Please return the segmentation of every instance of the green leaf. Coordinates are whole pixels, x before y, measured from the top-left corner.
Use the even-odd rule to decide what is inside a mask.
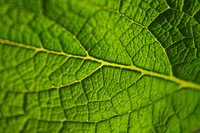
[[[109,132],[119,133],[126,132],[135,133],[189,133],[198,131],[200,128],[200,4],[199,0],[47,0],[32,0],[28,1],[16,0],[0,0],[0,105],[0,132],[5,133],[33,132],[50,133],[62,132],[83,133],[97,132],[105,133]]]

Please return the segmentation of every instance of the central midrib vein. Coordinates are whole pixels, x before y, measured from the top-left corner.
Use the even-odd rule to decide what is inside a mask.
[[[36,51],[37,52],[44,52],[53,54],[57,55],[61,55],[69,57],[77,58],[86,60],[86,59],[98,62],[105,66],[119,67],[120,68],[128,69],[141,72],[142,75],[148,75],[164,79],[172,81],[176,83],[180,84],[180,88],[188,87],[191,88],[195,89],[200,90],[200,85],[192,82],[183,80],[176,77],[172,75],[166,75],[162,74],[147,70],[140,68],[134,65],[128,66],[121,64],[112,63],[107,61],[101,60],[103,59],[98,59],[88,55],[86,56],[81,56],[69,54],[62,52],[53,51],[42,48],[40,48],[33,46],[27,45],[20,43],[8,40],[0,39],[0,43],[3,44],[19,47],[27,49],[31,49]]]

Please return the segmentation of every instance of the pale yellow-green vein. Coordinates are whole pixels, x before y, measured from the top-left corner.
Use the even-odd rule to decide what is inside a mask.
[[[128,65],[119,64],[106,61],[102,60],[103,59],[98,59],[88,55],[84,57],[85,56],[81,56],[69,54],[63,52],[59,52],[48,50],[43,48],[33,47],[35,46],[26,45],[24,44],[11,41],[2,39],[0,39],[0,43],[4,45],[10,45],[27,49],[31,49],[36,51],[39,52],[44,52],[53,54],[66,56],[69,57],[78,58],[86,60],[86,59],[94,61],[101,63],[102,67],[103,65],[106,66],[118,67],[121,68],[128,69],[141,72],[142,75],[148,75],[160,78],[167,80],[172,81],[179,84],[181,86],[178,88],[182,88],[186,87],[195,89],[200,90],[200,85],[192,82],[190,81],[186,81],[182,79],[176,77],[172,75],[166,75],[159,73],[143,69],[138,67],[134,65],[126,66]]]

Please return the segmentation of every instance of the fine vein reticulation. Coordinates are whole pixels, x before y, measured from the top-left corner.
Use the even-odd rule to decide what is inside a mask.
[[[51,133],[126,133],[185,133],[198,132],[200,128],[200,31],[200,0],[77,0],[36,0],[27,2],[20,0],[0,0],[0,77],[0,133],[21,133],[25,132],[32,133],[44,132]]]

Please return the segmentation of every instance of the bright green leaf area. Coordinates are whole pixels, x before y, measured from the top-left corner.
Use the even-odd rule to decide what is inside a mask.
[[[95,133],[123,133],[127,132],[132,133],[190,133],[197,132],[200,128],[200,0],[27,0],[0,0],[0,133]]]

